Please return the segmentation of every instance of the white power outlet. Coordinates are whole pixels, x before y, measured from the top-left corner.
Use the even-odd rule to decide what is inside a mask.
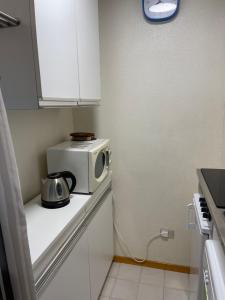
[[[160,236],[165,239],[174,239],[174,234],[175,236],[174,230],[164,229],[160,229]]]

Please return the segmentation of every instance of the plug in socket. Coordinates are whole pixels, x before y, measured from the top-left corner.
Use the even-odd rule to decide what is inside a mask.
[[[175,236],[174,231],[175,230],[164,229],[160,229],[160,236],[165,239],[174,239],[174,234]]]

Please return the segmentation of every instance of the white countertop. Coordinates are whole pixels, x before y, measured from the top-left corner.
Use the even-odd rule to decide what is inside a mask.
[[[85,207],[91,198],[91,195],[81,195],[77,194],[75,195],[71,195],[71,199],[70,203],[66,206],[58,209],[48,209],[41,206],[41,197],[40,195],[31,201],[25,206],[25,210],[27,223],[28,238],[29,242],[31,257],[32,264],[34,264],[45,250],[50,247],[52,243],[65,229],[71,221],[71,220],[75,221],[74,218],[79,219],[80,216],[85,214]]]
[[[56,209],[48,209],[41,206],[41,196],[39,195],[25,205],[25,212],[27,224],[27,229],[29,245],[35,281],[54,256],[60,246],[68,237],[73,230],[80,224],[101,198],[104,193],[111,185],[111,174],[101,185],[94,194],[90,195],[76,194],[72,194],[70,202],[67,206]]]

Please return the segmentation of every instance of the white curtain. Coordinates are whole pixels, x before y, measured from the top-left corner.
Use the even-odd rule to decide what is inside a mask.
[[[2,96],[1,89],[0,90],[0,222],[7,260],[9,274],[14,300],[31,300],[36,299],[30,254],[28,243],[26,222],[17,168],[14,150],[7,117]]]

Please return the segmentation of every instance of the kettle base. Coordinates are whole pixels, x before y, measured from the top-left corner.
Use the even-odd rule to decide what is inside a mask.
[[[54,202],[50,202],[42,200],[41,203],[42,201],[42,205],[44,208],[53,209],[61,208],[69,204],[70,202],[70,198],[66,199],[65,199],[61,201]]]

